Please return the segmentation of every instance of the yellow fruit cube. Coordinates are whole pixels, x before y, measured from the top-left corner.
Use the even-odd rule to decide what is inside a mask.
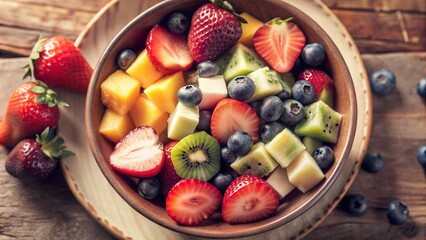
[[[101,95],[102,103],[108,108],[122,115],[126,114],[130,109],[133,105],[137,99],[140,93],[140,82],[137,80],[131,77],[122,70],[117,70],[108,77],[101,85]]]
[[[142,88],[146,89],[147,88],[152,84],[161,78],[164,74],[158,71],[152,63],[148,56],[147,51],[145,48],[138,56],[135,60],[129,67],[126,71],[128,74],[134,78],[139,80]]]
[[[177,93],[180,88],[185,85],[184,77],[182,72],[178,72],[171,75],[165,76],[144,90],[144,92],[151,101],[161,110],[169,113],[173,112],[173,111],[176,106],[178,101],[177,97]]]
[[[246,21],[247,19],[247,23],[242,23],[242,34],[239,40],[239,42],[243,44],[248,47],[253,46],[253,37],[255,33],[263,24],[262,22],[247,13],[242,13],[241,15]]]
[[[106,109],[101,121],[99,128],[99,132],[105,137],[109,140],[115,143],[119,142],[125,135],[135,128],[135,126],[131,118],[128,114],[121,115],[109,109]]]
[[[169,114],[161,110],[151,101],[147,98],[146,94],[142,93],[137,100],[133,106],[130,110],[130,115],[133,121],[136,126],[150,126],[156,130],[157,134],[161,134],[165,130],[167,126],[167,121]]]

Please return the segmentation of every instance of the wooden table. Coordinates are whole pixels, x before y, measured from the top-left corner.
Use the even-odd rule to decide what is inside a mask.
[[[369,204],[369,208],[366,214],[360,217],[351,217],[337,207],[322,224],[309,235],[306,239],[426,239],[426,172],[417,162],[415,155],[417,147],[426,144],[426,112],[425,102],[420,99],[415,91],[415,86],[420,77],[426,77],[426,0],[401,1],[397,0],[324,0],[350,32],[362,54],[368,73],[385,66],[390,69],[397,75],[397,88],[391,95],[384,97],[373,97],[374,121],[369,150],[380,152],[385,160],[385,169],[379,173],[373,174],[361,171],[348,193],[359,193],[365,196]],[[61,172],[57,171],[51,179],[41,182],[29,182],[17,180],[6,173],[4,167],[0,167],[0,239],[113,239],[78,203],[70,191]],[[47,36],[61,34],[74,40],[94,15],[108,0],[72,0],[0,0],[0,75],[1,81],[18,81],[21,75],[20,66],[40,34]],[[410,210],[410,220],[402,226],[389,225],[385,215],[385,207],[391,199],[399,199],[406,203]],[[0,159],[0,165],[4,166],[5,156]],[[1,149],[3,154],[7,150]]]

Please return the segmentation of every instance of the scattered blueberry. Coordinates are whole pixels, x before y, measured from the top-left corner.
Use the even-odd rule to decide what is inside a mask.
[[[197,70],[199,77],[207,78],[215,76],[219,74],[220,70],[219,66],[214,62],[208,61],[204,61],[206,62],[200,62],[197,66]]]
[[[426,98],[426,78],[421,78],[416,87],[418,95],[419,95],[424,98]]]
[[[170,14],[167,19],[167,26],[169,30],[173,33],[178,34],[182,34],[188,31],[190,22],[188,18],[184,13],[180,12],[174,12]]]
[[[289,100],[284,101],[283,106],[284,106],[284,110],[280,118],[281,123],[282,123],[287,126],[294,126],[301,122],[305,117],[305,112],[304,107],[301,103],[297,101],[292,99],[287,99]]]
[[[312,153],[314,159],[322,171],[325,172],[330,168],[333,163],[335,159],[334,153],[332,149],[328,146],[324,145],[314,150],[313,155]]]
[[[269,122],[271,123],[267,123],[260,128],[260,140],[265,144],[270,141],[279,133],[285,128],[285,126],[278,122]]]
[[[229,165],[233,163],[236,160],[237,156],[230,151],[228,147],[225,147],[221,148],[221,160],[225,163]]]
[[[421,165],[425,168],[426,168],[426,145],[422,146],[417,149],[417,159]]]
[[[143,178],[139,179],[138,183],[137,188],[139,195],[146,199],[153,199],[157,197],[161,191],[161,185],[158,179],[154,177],[150,178]]]
[[[244,101],[248,100],[254,93],[255,91],[255,85],[252,79],[249,78],[245,76],[240,76],[236,77],[230,81],[227,87],[229,96],[237,100]]]
[[[382,170],[384,166],[384,161],[382,157],[379,153],[373,152],[367,152],[365,156],[362,163],[361,168],[366,171],[372,173],[376,173]]]
[[[388,204],[387,213],[387,217],[390,223],[395,225],[399,225],[403,224],[407,220],[409,216],[409,212],[408,208],[405,204],[398,200],[393,200]]]
[[[308,82],[304,80],[300,80],[296,81],[292,88],[292,93],[293,99],[297,100],[298,101],[303,105],[305,106],[310,104],[314,102],[315,100],[315,91],[311,83]]]
[[[271,122],[275,121],[279,119],[284,110],[284,108],[283,103],[279,97],[275,96],[269,96],[265,98],[264,98],[260,107],[260,117],[266,122]]]
[[[223,194],[227,188],[233,180],[234,179],[232,175],[229,173],[224,173],[220,172],[214,176],[211,181]]]
[[[227,146],[229,150],[230,151],[237,156],[243,156],[247,154],[251,149],[253,144],[253,140],[251,136],[247,133],[242,131],[236,131],[228,138],[227,142]]]
[[[312,67],[315,67],[319,65],[324,61],[325,57],[325,51],[324,46],[318,43],[311,43],[313,44],[308,44],[304,47],[302,52],[301,55],[304,62],[308,65]]]
[[[291,97],[291,93],[285,89],[283,89],[279,94],[278,92],[277,97],[279,97],[283,102]]]
[[[201,103],[202,97],[202,93],[200,89],[195,85],[190,84],[185,86],[184,86],[179,89],[177,95],[179,101],[183,104],[190,107],[196,106]]]
[[[360,216],[364,214],[367,210],[368,206],[367,200],[362,195],[358,194],[353,194],[351,195],[347,195],[343,198],[341,203],[343,207],[343,209],[351,215],[354,216]]]
[[[396,81],[396,77],[389,69],[383,68],[373,72],[370,78],[370,82],[373,93],[379,96],[383,96],[389,94],[395,87]]]
[[[204,131],[208,133],[210,132],[210,125],[212,113],[210,111],[206,110],[201,110],[199,113],[199,121],[196,128],[199,131]]]
[[[124,49],[124,50],[120,52],[117,58],[117,64],[121,70],[127,70],[129,66],[133,63],[137,56],[135,52],[133,50],[129,49]]]

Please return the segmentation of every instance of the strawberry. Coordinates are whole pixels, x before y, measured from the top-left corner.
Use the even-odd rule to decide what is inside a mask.
[[[157,25],[152,28],[147,37],[146,43],[146,47],[148,54],[149,58],[158,71],[162,72],[166,74],[170,74],[181,71],[184,71],[188,69],[192,66],[193,60],[190,54],[185,36],[178,34],[174,34],[159,25]]]
[[[47,39],[40,39],[35,45],[30,56],[30,61],[25,67],[27,71],[23,78],[33,77],[44,82],[51,87],[65,89],[77,92],[85,93],[87,90],[93,70],[79,49],[74,45],[72,41],[67,38],[59,36],[54,36]]]
[[[195,225],[200,223],[215,213],[220,206],[222,198],[221,192],[212,184],[198,179],[193,178],[191,179],[184,179],[178,182],[170,191],[166,199],[166,212],[171,218],[179,224],[186,225]]]
[[[153,128],[146,126],[142,126],[136,128],[128,133],[120,142],[116,144],[114,150],[110,156],[110,162],[112,166],[116,171],[129,176],[138,178],[155,176],[159,173],[163,166],[164,162],[163,149],[163,145],[158,136]]]
[[[210,125],[211,129],[212,136],[218,140],[221,145],[225,145],[230,135],[236,131],[243,131],[248,133],[252,137],[254,142],[258,141],[259,123],[259,119],[256,113],[253,108],[251,108],[249,104],[233,99],[229,98],[225,98],[218,103],[213,111]]]
[[[328,104],[331,107],[335,106],[334,105],[334,86],[333,81],[329,75],[325,72],[321,70],[314,68],[309,68],[304,70],[299,74],[298,79],[303,80],[310,82],[313,86],[315,91],[316,97],[317,100],[321,100]]]
[[[196,62],[211,61],[215,60],[220,55],[226,52],[230,48],[236,44],[242,33],[242,29],[240,21],[246,21],[236,14],[232,7],[228,2],[221,0],[212,0],[214,4],[210,3],[205,4],[198,8],[193,15],[188,36],[188,44],[190,52]]]
[[[246,175],[242,175],[234,180],[227,189],[224,194],[222,206],[222,214],[224,222],[233,223],[248,223],[263,219],[269,216],[275,212],[279,205],[279,199],[277,194],[271,186],[264,180],[256,176]]]
[[[294,65],[298,57],[302,51],[306,41],[305,37],[303,33],[296,24],[288,21],[292,19],[283,20],[275,18],[265,24],[257,30],[253,38],[253,43],[257,52],[272,68],[278,72],[283,73],[289,72]]]
[[[5,165],[6,171],[13,176],[19,178],[27,178],[35,180],[40,180],[45,179],[51,175],[57,167],[59,159],[75,155],[71,152],[64,149],[66,148],[63,146],[64,140],[57,136],[54,129],[47,128],[39,135],[37,134],[35,139],[30,138],[21,140],[12,150],[8,156]]]
[[[40,133],[47,127],[51,128],[57,126],[60,116],[58,105],[69,106],[65,103],[57,100],[56,93],[48,88],[47,85],[40,81],[35,82],[27,82],[23,84],[14,91],[11,96],[8,103],[4,119],[0,123],[0,144],[7,147],[11,147],[17,144],[21,140],[27,137],[33,137],[35,134]]]
[[[164,154],[165,162],[163,167],[158,176],[158,178],[161,184],[162,188],[162,193],[165,197],[166,196],[173,186],[181,179],[176,172],[174,168],[174,166],[171,159],[171,151],[174,146],[179,142],[175,141],[172,141],[165,145],[164,150]]]

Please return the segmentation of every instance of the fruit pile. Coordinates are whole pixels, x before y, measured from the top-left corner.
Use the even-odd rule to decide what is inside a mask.
[[[286,20],[276,19],[263,23],[247,13],[237,14],[229,3],[217,0],[200,6],[191,17],[181,12],[173,12],[163,21],[164,25],[154,25],[147,36],[144,51],[137,53],[131,49],[124,50],[117,55],[117,69],[101,83],[101,99],[106,108],[99,127],[99,133],[116,145],[109,159],[112,167],[118,172],[138,179],[138,194],[147,199],[153,199],[162,194],[165,198],[165,207],[169,216],[179,224],[188,225],[199,224],[221,208],[223,220],[229,223],[247,223],[263,219],[275,213],[281,199],[296,188],[304,194],[323,180],[335,158],[331,146],[337,142],[342,116],[334,110],[334,81],[322,68],[326,53],[324,47],[318,43],[307,43],[304,33],[290,18]]]

